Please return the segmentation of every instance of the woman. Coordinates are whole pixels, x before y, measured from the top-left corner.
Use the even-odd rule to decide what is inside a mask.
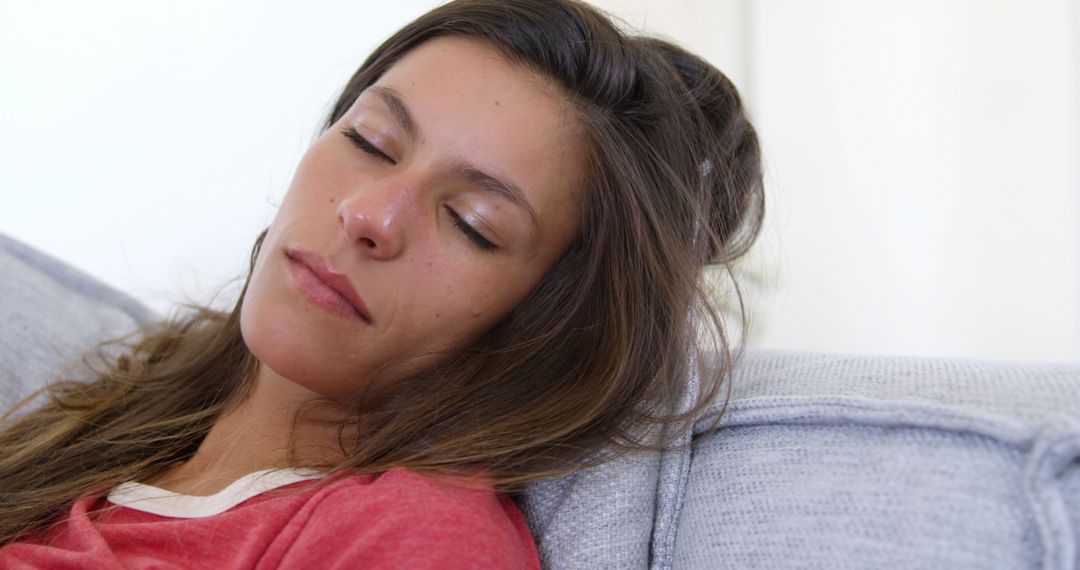
[[[757,235],[762,213],[759,145],[733,85],[708,63],[662,40],[624,35],[596,10],[573,1],[474,1],[448,3],[415,20],[378,47],[346,85],[318,138],[302,159],[274,222],[256,241],[247,282],[235,307],[228,315],[202,309],[153,328],[91,383],[58,383],[45,407],[8,421],[0,436],[1,560],[32,564],[138,564],[154,558],[184,567],[340,566],[538,567],[535,546],[509,494],[537,479],[565,474],[612,457],[609,451],[660,448],[717,395],[733,359],[719,317],[707,302],[700,280],[706,264],[730,264]],[[692,358],[701,348],[726,356],[693,394],[686,393]]]

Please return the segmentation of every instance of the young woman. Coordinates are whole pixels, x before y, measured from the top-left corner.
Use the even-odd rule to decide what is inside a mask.
[[[273,223],[256,241],[247,282],[234,309],[228,314],[202,310],[153,326],[90,383],[56,383],[45,406],[6,421],[0,440],[0,567],[142,566],[155,561],[176,567],[538,567],[537,553],[528,529],[510,496],[529,481],[565,474],[612,457],[612,452],[660,447],[718,393],[734,360],[718,315],[701,286],[702,269],[711,263],[726,266],[748,248],[761,225],[762,195],[758,142],[733,85],[708,63],[662,40],[624,35],[593,8],[571,1],[475,0],[449,3],[415,20],[378,47],[346,85],[319,137],[305,154]],[[694,394],[687,393],[694,355],[720,354]]]

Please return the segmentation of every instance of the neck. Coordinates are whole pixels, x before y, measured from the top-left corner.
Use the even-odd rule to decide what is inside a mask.
[[[294,419],[305,403],[320,400],[319,395],[282,377],[260,363],[252,389],[246,397],[229,405],[212,427],[194,455],[187,461],[166,471],[152,481],[153,485],[178,493],[193,495],[208,495],[216,493],[244,475],[263,469],[330,465],[345,459],[338,443],[337,423],[347,416],[347,411],[331,403],[308,404],[302,417],[294,424]],[[290,434],[293,438],[293,455],[289,454]]]

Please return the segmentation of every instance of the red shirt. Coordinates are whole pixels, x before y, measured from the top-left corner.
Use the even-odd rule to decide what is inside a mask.
[[[508,496],[494,494],[490,489],[463,489],[400,469],[380,475],[341,475],[322,488],[280,497],[257,489],[236,493],[241,480],[212,498],[175,496],[159,500],[158,512],[176,511],[173,516],[152,512],[153,498],[136,503],[131,497],[166,493],[158,488],[134,484],[137,489],[125,498],[114,491],[109,497],[124,505],[93,519],[87,514],[110,504],[110,498],[79,498],[64,523],[19,542],[0,547],[0,569],[205,569],[338,568],[540,569],[536,547],[522,514]],[[263,485],[284,490],[304,488],[301,476]],[[229,507],[229,498],[239,503]]]

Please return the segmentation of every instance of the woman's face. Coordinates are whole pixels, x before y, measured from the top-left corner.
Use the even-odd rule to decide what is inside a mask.
[[[526,297],[569,246],[577,234],[587,149],[570,104],[534,75],[510,63],[495,49],[466,38],[438,38],[418,46],[393,65],[305,154],[263,244],[244,299],[241,322],[244,340],[265,367],[310,391],[335,398],[347,397],[366,384],[387,382],[438,360],[433,354],[458,347],[490,329]],[[356,294],[349,303],[338,292],[353,287]]]

